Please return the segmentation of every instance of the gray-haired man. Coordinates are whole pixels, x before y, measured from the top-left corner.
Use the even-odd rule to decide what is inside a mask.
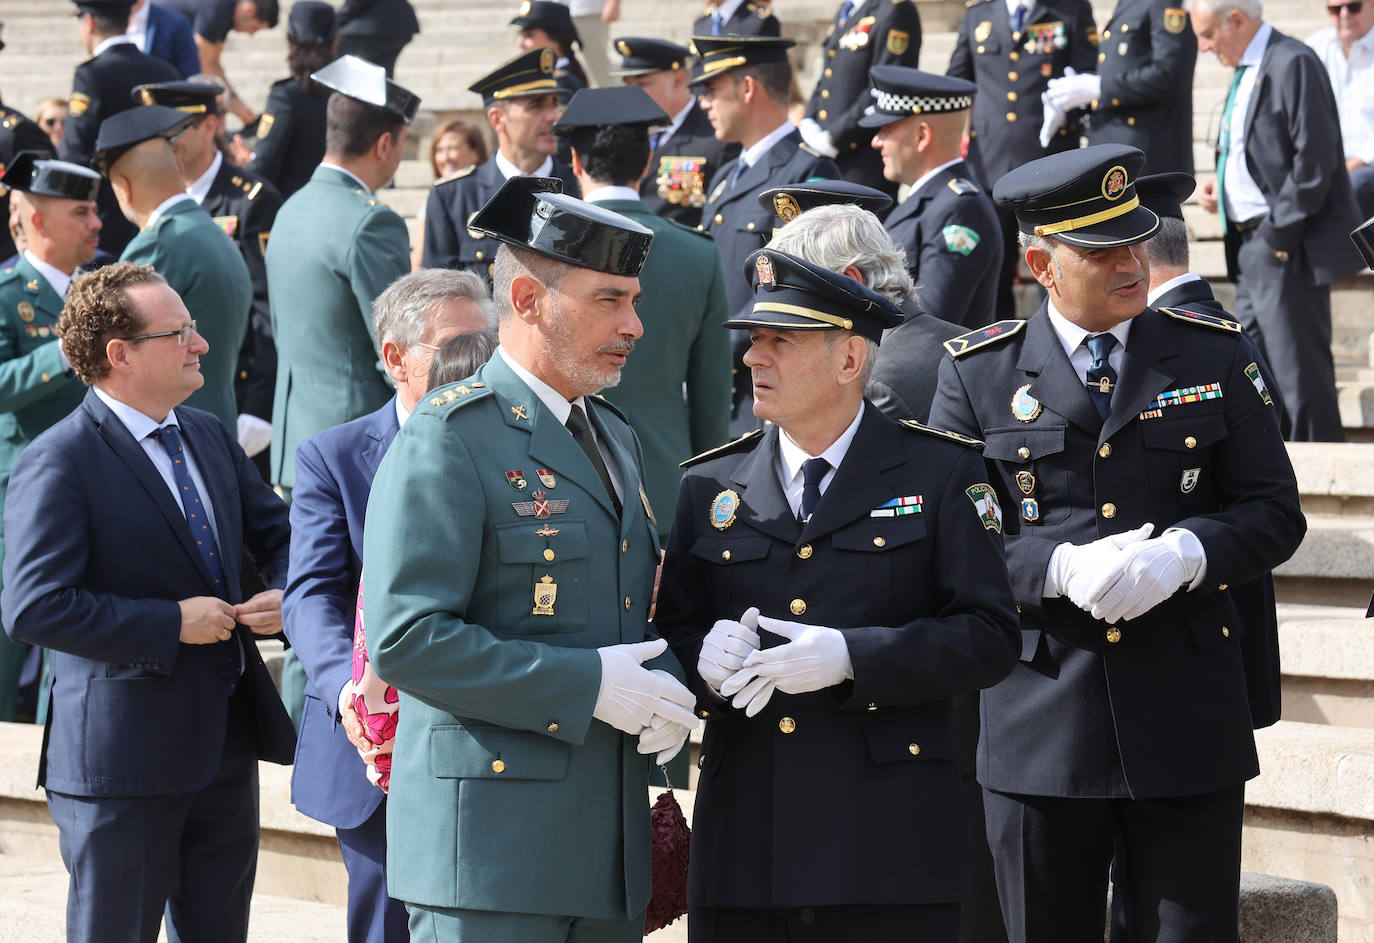
[[[406,909],[385,893],[385,793],[369,783],[362,760],[340,724],[342,699],[351,682],[354,616],[361,573],[364,517],[373,479],[381,458],[427,388],[432,356],[445,341],[459,334],[490,329],[496,321],[484,280],[469,272],[434,269],[404,275],[378,296],[373,309],[374,338],[397,394],[377,411],[310,437],[299,446],[291,513],[292,535],[289,578],[282,608],[286,632],[308,678],[291,798],[302,813],[335,827],[349,878],[348,937],[350,941],[408,941]]]

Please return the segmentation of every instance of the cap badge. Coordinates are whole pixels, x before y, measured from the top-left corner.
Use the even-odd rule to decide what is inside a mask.
[[[1029,393],[1030,385],[1028,384],[1019,388],[1014,395],[1011,404],[1013,416],[1018,420],[1025,423],[1033,422],[1041,413],[1043,406],[1036,398]]]
[[[524,0],[519,9],[519,15],[524,16],[528,15],[532,7],[531,0]]]
[[[549,48],[545,48],[541,54],[540,59],[540,70],[545,74],[553,74],[556,61],[556,55],[553,49]]]
[[[140,90],[141,103],[144,105],[151,105],[156,104],[156,99],[151,90],[145,88]]]
[[[617,49],[622,56],[631,56],[631,50],[628,44],[623,40],[618,40],[616,44]]]
[[[785,223],[789,222],[797,216],[801,211],[799,204],[790,194],[782,193],[774,196],[773,200],[774,210],[777,216]]]
[[[776,278],[771,259],[766,255],[760,255],[756,261],[756,271],[758,282],[763,285],[771,287],[776,284]]]
[[[740,501],[738,493],[728,489],[720,492],[713,500],[709,510],[709,519],[712,526],[719,530],[725,530],[734,522]]]
[[[1119,198],[1125,193],[1127,186],[1127,175],[1125,169],[1120,166],[1114,166],[1105,175],[1102,182],[1102,193],[1105,198],[1113,201]]]

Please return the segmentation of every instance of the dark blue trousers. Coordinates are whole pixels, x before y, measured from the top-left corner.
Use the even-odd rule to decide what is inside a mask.
[[[384,800],[362,825],[353,829],[335,829],[348,877],[348,943],[406,943],[410,938],[407,912],[404,904],[389,897],[387,890],[385,865],[386,853],[386,804]]]

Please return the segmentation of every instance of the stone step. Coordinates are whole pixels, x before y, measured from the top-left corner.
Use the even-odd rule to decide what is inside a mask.
[[[1288,721],[1374,731],[1374,624],[1366,620],[1364,608],[1317,606],[1297,606],[1282,604],[1278,608],[1280,646],[1283,676],[1283,719]]]
[[[1308,532],[1294,556],[1274,570],[1277,597],[1283,602],[1313,605],[1364,606],[1368,604],[1371,586],[1374,582],[1374,521],[1367,517],[1348,518],[1321,514],[1307,514]]]
[[[1304,512],[1309,515],[1318,515],[1368,518],[1374,515],[1374,450],[1365,445],[1333,443],[1289,443],[1287,448],[1296,476]]]

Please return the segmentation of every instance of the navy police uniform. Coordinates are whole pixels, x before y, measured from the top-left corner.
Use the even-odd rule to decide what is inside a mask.
[[[984,692],[978,767],[1008,934],[1012,941],[1098,941],[1108,864],[1117,844],[1129,875],[1133,938],[1175,940],[1204,927],[1212,940],[1236,940],[1243,783],[1258,773],[1241,642],[1246,630],[1231,587],[1259,578],[1294,552],[1305,531],[1294,475],[1279,433],[1278,407],[1260,369],[1260,354],[1234,321],[1185,310],[1146,308],[1132,319],[1119,377],[1109,388],[1106,419],[1068,358],[1044,305],[1029,321],[1003,321],[949,341],[931,421],[986,440],[985,455],[998,497],[1020,512],[1007,514],[1007,561],[1021,614],[1021,659],[1008,678]],[[998,203],[1015,205],[1024,227],[1087,247],[1128,245],[1150,237],[1159,224],[1151,211],[1133,207],[1134,179],[1145,157],[1133,149],[1108,145],[1039,160],[998,183]],[[1206,556],[1196,579],[1137,618],[1107,625],[1063,597],[1044,598],[1048,566],[1058,544],[1080,545],[1145,524],[1190,531]],[[1063,219],[1065,204],[1083,215],[1109,214],[1089,226]]]
[[[1000,549],[1000,511],[991,500],[976,441],[917,424],[898,424],[865,403],[853,440],[809,518],[800,522],[784,494],[777,469],[780,429],[773,425],[687,463],[665,561],[654,623],[683,663],[707,723],[701,758],[688,893],[690,932],[695,940],[722,941],[776,939],[767,932],[784,922],[801,939],[955,939],[959,900],[968,889],[968,859],[950,717],[950,695],[997,681],[1015,660],[1015,618]],[[840,628],[852,663],[853,679],[806,695],[776,692],[754,718],[717,695],[696,671],[702,640],[717,619],[736,619],[752,605],[768,616]],[[900,317],[892,303],[854,281],[766,248],[753,256],[772,263],[768,274],[760,273],[759,306],[731,320],[734,327],[767,326],[782,330],[808,322],[807,310],[848,318],[854,330],[873,340]],[[761,629],[764,649],[781,640]],[[770,302],[787,306],[790,314],[764,308]]]
[[[727,3],[707,4],[702,15],[693,21],[692,36],[711,36],[724,35],[777,37],[781,35],[780,23],[771,10],[771,2],[740,2],[726,15],[719,10]]]
[[[274,184],[285,198],[290,196],[306,184],[324,156],[328,91],[303,87],[301,78],[293,76],[279,80],[270,87],[266,104],[257,124],[257,135],[249,170]]]
[[[872,99],[869,94],[870,68],[881,65],[917,66],[922,36],[919,13],[913,0],[844,0],[822,43],[822,73],[807,105],[805,117],[814,120],[828,135],[837,153],[836,162],[844,179],[896,194],[896,184],[884,178],[881,158],[871,146],[873,132],[859,124]]]

